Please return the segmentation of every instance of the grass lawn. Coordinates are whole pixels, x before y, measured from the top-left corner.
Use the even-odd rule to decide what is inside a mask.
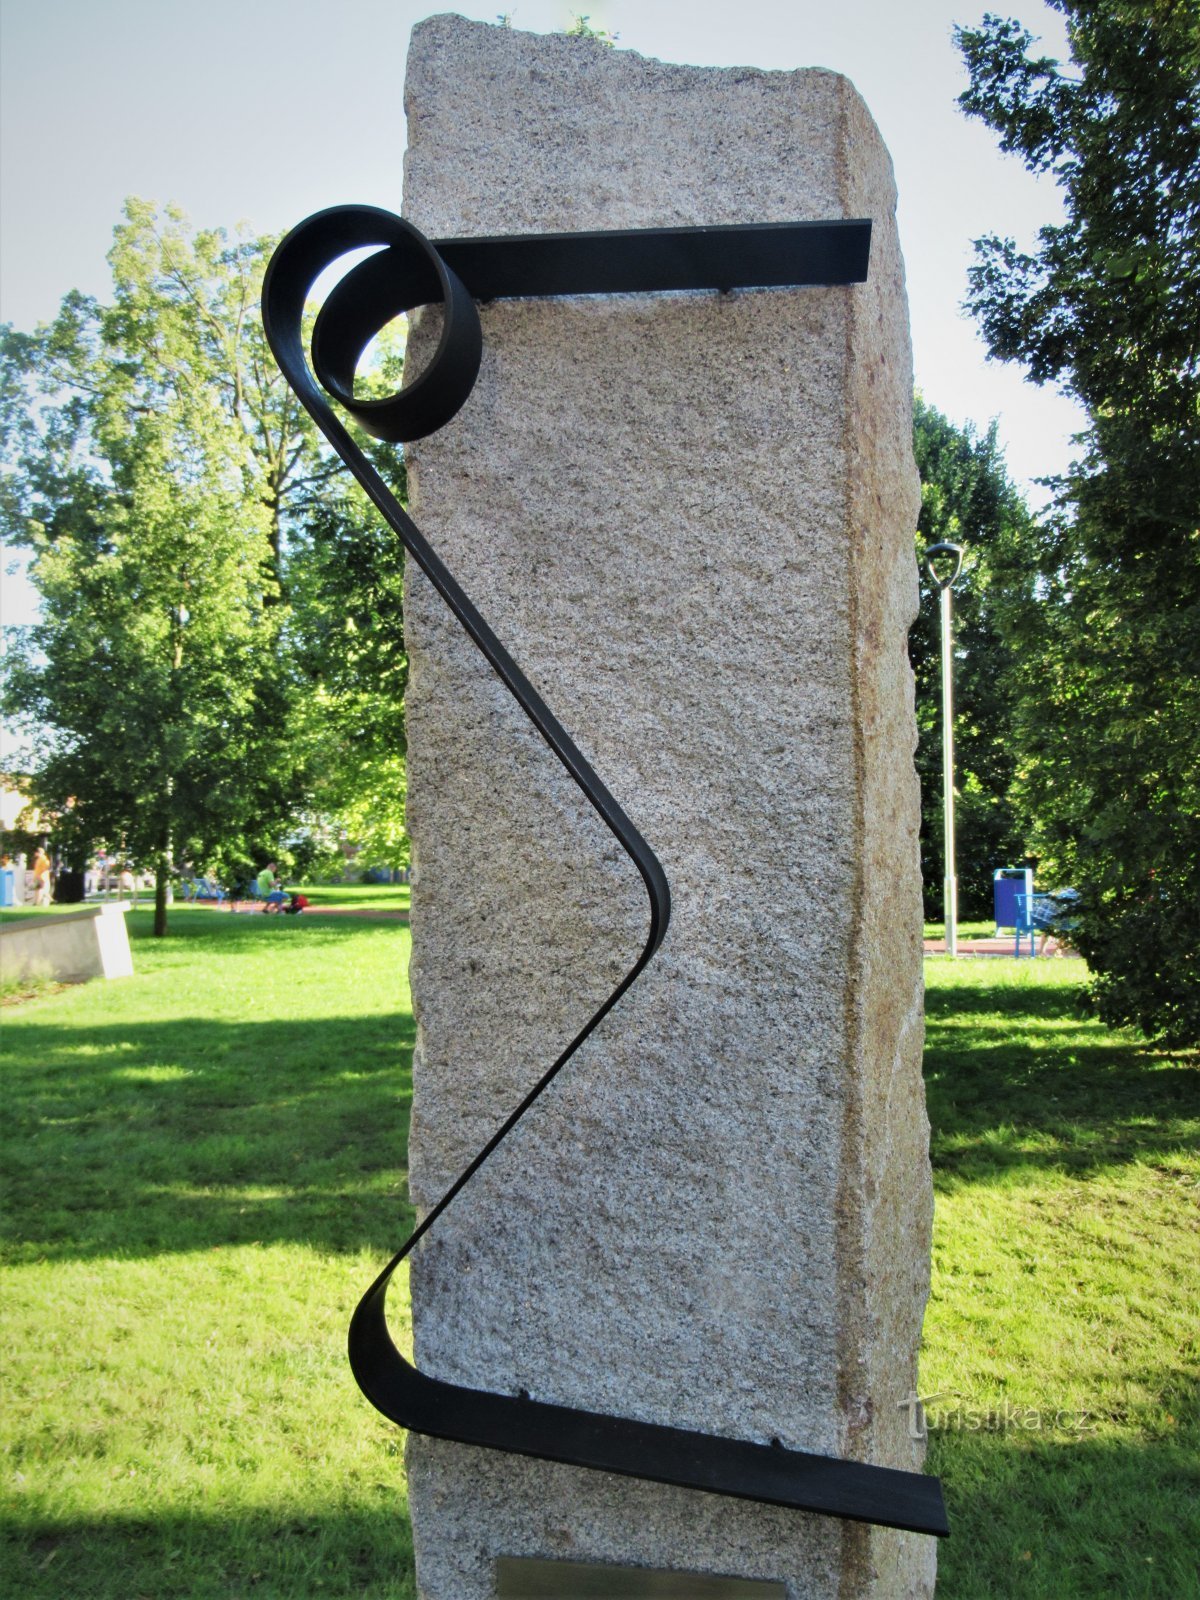
[[[990,920],[961,921],[957,925],[957,932],[959,939],[985,939],[995,937],[995,923]],[[945,924],[941,921],[924,923],[924,939],[939,940],[944,938]]]
[[[352,907],[358,910],[410,910],[410,884],[307,884],[295,885],[288,880],[286,884],[287,891],[297,886],[316,910],[332,907]],[[54,905],[47,907],[35,907],[27,905],[6,908],[0,914],[0,923],[9,918],[31,915],[44,915],[49,911],[66,914],[85,908],[79,904]],[[140,889],[135,906],[140,910],[152,907],[154,900],[153,890]],[[185,909],[186,903],[181,894],[170,909],[169,918],[174,916],[176,908]],[[116,894],[104,896],[104,900],[116,901]],[[86,904],[102,903],[94,896]]]
[[[926,1317],[921,1389],[941,1397],[930,1404],[930,1469],[944,1478],[954,1536],[940,1549],[940,1597],[1182,1597],[1200,1595],[1200,1354],[1196,1311],[1200,1284],[1200,1064],[1195,1057],[1148,1050],[1077,1015],[1081,963],[1000,959],[925,963],[929,990],[926,1064],[936,1195],[933,1293]]]
[[[333,906],[350,906],[365,910],[408,910],[410,903],[410,886],[406,884],[324,885],[301,885],[301,891],[316,909]]]
[[[9,1593],[104,1600],[335,1596],[394,1597],[411,1595],[411,1551],[399,1435],[361,1400],[345,1363],[345,1327],[358,1295],[409,1227],[403,1168],[412,1032],[405,980],[409,931],[399,923],[242,917],[175,909],[167,942],[149,939],[150,912],[132,914],[136,977],[72,988],[3,1010],[6,1104],[3,1464]]]
[[[396,922],[238,917],[174,909],[168,941],[150,940],[148,909],[132,914],[136,978],[50,992],[3,1010],[6,1104],[2,1477],[10,1590],[35,1600],[230,1600],[253,1597],[398,1600],[414,1593],[399,1435],[359,1397],[344,1360],[345,1328],[356,1298],[408,1227],[403,1161],[413,1026],[403,977],[409,930]],[[1196,1594],[1198,1416],[1195,1308],[1199,1174],[1195,1060],[1145,1050],[1074,1015],[1077,962],[930,961],[928,1072],[938,1199],[934,1282],[922,1369],[931,1425],[930,1469],[943,1475],[955,1536],[941,1547],[942,1600],[982,1597],[1185,1596]]]

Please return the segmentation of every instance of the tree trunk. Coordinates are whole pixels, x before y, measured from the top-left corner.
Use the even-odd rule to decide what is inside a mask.
[[[155,869],[155,900],[153,933],[155,937],[164,937],[167,932],[168,912],[173,853],[171,832],[169,827],[161,843]]]
[[[167,932],[169,869],[167,860],[164,856],[159,858],[156,869],[156,881],[153,932],[155,937],[165,936]]]

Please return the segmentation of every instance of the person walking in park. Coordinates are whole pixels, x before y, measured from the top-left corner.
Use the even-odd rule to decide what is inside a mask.
[[[51,865],[50,860],[44,848],[38,847],[32,860],[31,869],[34,882],[34,906],[49,906],[51,902]]]

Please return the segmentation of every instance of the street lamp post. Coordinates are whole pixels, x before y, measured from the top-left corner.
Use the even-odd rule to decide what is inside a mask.
[[[955,853],[953,720],[952,680],[953,672],[951,590],[960,573],[963,559],[963,547],[949,542],[940,542],[929,547],[924,554],[925,565],[931,582],[940,595],[941,622],[943,740],[944,846],[944,914],[946,951],[951,956],[957,956],[957,887]],[[945,556],[946,560],[945,572],[937,571],[937,558]]]

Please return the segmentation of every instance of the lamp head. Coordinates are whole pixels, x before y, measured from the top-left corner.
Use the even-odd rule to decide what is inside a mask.
[[[960,574],[964,555],[963,547],[950,542],[939,542],[927,548],[923,558],[931,583],[938,592],[952,588]],[[938,559],[945,557],[942,573],[938,569]]]

